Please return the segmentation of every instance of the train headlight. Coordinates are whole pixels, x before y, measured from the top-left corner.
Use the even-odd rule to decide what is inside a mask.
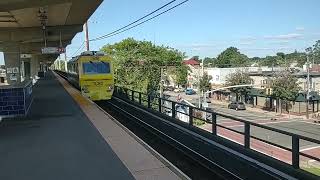
[[[109,85],[108,87],[108,91],[112,91],[114,87],[112,86],[114,85]]]

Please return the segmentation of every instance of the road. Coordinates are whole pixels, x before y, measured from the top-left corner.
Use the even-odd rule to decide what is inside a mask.
[[[278,116],[274,112],[262,111],[256,111],[252,108],[246,108],[250,110],[240,111],[236,111],[232,109],[228,109],[226,105],[221,104],[217,104],[211,99],[212,103],[208,103],[209,107],[213,108],[213,111],[232,116],[233,117],[239,117],[245,120],[261,124],[278,129],[297,134],[315,139],[320,140],[320,125],[313,123],[305,121],[301,117],[287,118],[282,118]],[[280,144],[286,147],[291,147],[291,141],[290,137],[264,129],[256,127],[251,127],[251,133],[252,135],[272,142],[278,144]],[[217,116],[217,123],[226,127],[242,132],[244,131],[244,127],[243,123],[238,122],[232,119],[219,116]],[[198,95],[185,95],[185,93],[180,93],[180,95],[183,99],[195,104],[199,101]],[[320,145],[316,145],[312,143],[301,141],[300,145],[302,149]],[[176,97],[179,93],[171,92],[167,91],[164,93],[172,97]],[[279,120],[276,121],[271,121],[271,118],[275,118]]]
[[[223,104],[219,101],[215,101],[211,99],[211,103],[208,103],[209,107],[213,109],[213,111],[223,114],[253,122],[277,129],[318,140],[320,141],[320,124],[314,123],[305,120],[301,117],[297,116],[293,116],[289,117],[285,116],[280,116],[273,112],[265,111],[248,107],[246,111],[237,111],[227,108],[227,104]],[[262,128],[256,127],[251,125],[250,134],[252,137],[256,137],[275,144],[292,149],[292,137]],[[290,164],[292,159],[291,152],[251,138],[250,143],[251,148],[255,150]],[[217,124],[244,133],[244,123],[238,122],[231,118],[225,118],[217,115]],[[302,140],[300,140],[300,152],[306,153],[315,157],[320,157],[320,144],[317,144]],[[222,137],[243,145],[244,143],[244,137],[240,134],[218,126],[217,134]],[[198,95],[186,95],[183,93],[167,92],[164,94],[171,95],[170,99],[175,100],[179,93],[181,98],[190,102],[196,105],[198,104],[199,99]],[[312,161],[304,156],[300,156],[300,161],[310,165],[310,162],[316,162],[316,167],[319,167],[320,162]],[[207,123],[199,127],[211,132],[212,125]],[[278,120],[270,120],[275,117]]]
[[[213,102],[214,103],[208,103],[209,107],[214,109],[217,112],[237,117],[241,117],[244,118],[249,121],[266,120],[268,119],[269,120],[276,117],[276,114],[272,112],[263,112],[247,111],[249,110],[243,111],[237,111],[230,109],[227,108],[226,105],[217,104]],[[194,104],[198,104],[199,99],[198,95],[185,95],[185,93],[177,93],[169,91],[165,91],[164,93],[171,96],[176,97],[180,94],[181,97],[186,100]],[[228,120],[226,119],[221,117],[217,117],[217,120]]]

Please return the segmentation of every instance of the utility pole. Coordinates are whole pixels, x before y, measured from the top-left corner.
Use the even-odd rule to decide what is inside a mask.
[[[64,53],[65,57],[65,72],[68,72],[67,63],[67,53],[65,49],[65,55]]]
[[[162,99],[163,95],[163,87],[164,83],[163,76],[163,68],[161,65],[160,76],[160,96]]]
[[[85,30],[85,34],[86,48],[87,51],[90,51],[89,42],[88,26],[88,22],[87,21],[84,25]]]
[[[201,90],[200,85],[201,79],[200,75],[201,76],[200,72],[200,68],[199,66],[198,75],[198,88],[199,98],[199,102],[197,103],[199,103],[198,107],[201,108],[201,93],[200,90],[201,92],[200,88]]]
[[[206,103],[206,92],[202,90],[203,99],[203,103]],[[202,80],[204,76],[204,59],[202,59]]]
[[[307,54],[307,93],[306,97],[307,95],[306,100],[306,118],[309,119],[309,104],[310,88],[310,72],[309,68],[310,68],[309,56]]]

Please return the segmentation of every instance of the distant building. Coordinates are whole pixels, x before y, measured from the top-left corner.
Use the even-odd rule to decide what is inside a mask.
[[[192,58],[191,59],[185,60],[184,59],[183,64],[193,66],[193,67],[196,66],[200,66],[200,62],[196,59]]]
[[[197,83],[199,80],[200,75],[201,77],[201,69],[200,62],[197,60],[193,58],[192,58],[188,60],[184,60],[183,63],[184,64],[188,66],[190,70],[188,73],[187,80],[187,87],[190,88],[197,90]]]
[[[261,72],[251,72],[249,73],[251,78],[253,79],[254,85],[255,87],[259,87],[263,89],[268,88],[270,88],[270,85],[275,75],[273,72],[269,71],[263,71]],[[319,92],[320,90],[320,72],[310,72],[310,90]],[[303,71],[299,71],[301,72],[296,72],[292,74],[297,78],[302,91],[307,91],[307,72]]]
[[[212,77],[212,80],[210,81],[213,87],[219,87],[223,86],[226,82],[227,77],[231,74],[234,73],[239,70],[246,71],[249,73],[255,72],[272,71],[278,71],[285,70],[285,68],[281,67],[273,67],[275,68],[269,67],[237,67],[235,68],[206,68],[205,71],[206,71],[208,75]]]

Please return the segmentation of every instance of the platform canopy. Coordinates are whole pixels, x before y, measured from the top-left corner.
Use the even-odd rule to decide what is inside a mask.
[[[41,54],[41,50],[44,46],[51,47],[66,47],[77,33],[82,31],[83,25],[89,18],[102,2],[104,0],[0,0],[0,51],[10,52],[11,51],[5,48],[14,44],[18,43],[21,53]],[[58,55],[54,54],[51,59],[55,59]]]

